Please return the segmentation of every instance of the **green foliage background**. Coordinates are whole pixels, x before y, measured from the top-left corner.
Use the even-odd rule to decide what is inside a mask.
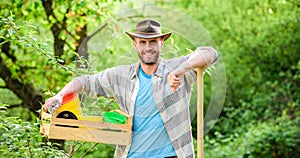
[[[123,53],[132,49],[129,38],[121,37],[101,53],[96,50],[90,50],[90,60],[99,57],[96,68],[88,72],[76,68],[74,61],[76,57],[76,41],[77,37],[73,38],[70,34],[75,34],[79,24],[87,24],[89,34],[109,21],[107,32],[102,33],[109,38],[113,34],[119,34],[124,32],[117,27],[122,19],[118,19],[116,15],[120,9],[139,8],[146,4],[154,5],[182,12],[196,20],[205,27],[213,39],[225,64],[226,72],[226,98],[222,112],[215,126],[205,137],[205,157],[268,157],[285,157],[296,158],[300,156],[300,93],[300,1],[286,0],[271,1],[265,0],[237,1],[229,0],[225,1],[215,0],[206,1],[202,0],[159,0],[154,2],[140,1],[94,1],[90,4],[86,1],[56,1],[54,8],[57,19],[53,18],[47,21],[45,12],[40,1],[13,0],[9,2],[1,2],[0,20],[1,32],[1,49],[6,41],[10,43],[11,54],[15,59],[1,52],[1,56],[12,73],[10,77],[15,78],[25,83],[32,83],[36,89],[44,93],[44,98],[51,96],[63,87],[74,76],[99,71],[117,64],[134,62],[138,58]],[[65,142],[65,151],[59,150],[39,134],[38,127],[39,122],[34,113],[24,106],[13,106],[23,102],[14,93],[7,88],[4,80],[0,79],[0,104],[10,104],[12,107],[1,105],[0,113],[0,157],[67,157],[71,147],[80,148],[72,157],[79,157],[86,152],[85,157],[112,157],[115,146],[100,144],[96,145],[92,150],[88,151],[94,144],[78,142]],[[54,42],[50,29],[55,22],[64,18],[64,12],[70,7],[67,23],[69,32],[62,32],[59,37],[70,42],[64,49],[63,55],[59,57],[54,56],[53,46]],[[169,43],[181,50],[189,48],[187,43],[175,38]],[[210,94],[206,93],[205,98],[205,110],[210,100]],[[194,136],[196,139],[196,118],[192,122]],[[111,105],[103,104],[102,109],[111,107]],[[209,84],[209,76],[205,75],[205,80]],[[206,86],[205,92],[209,92],[211,87]],[[60,60],[64,60],[65,64],[59,64]]]

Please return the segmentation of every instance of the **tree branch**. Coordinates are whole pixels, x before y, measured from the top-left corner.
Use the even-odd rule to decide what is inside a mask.
[[[93,146],[80,156],[80,158],[82,158],[95,147],[100,143],[95,143]]]
[[[45,10],[47,14],[47,18],[49,22],[50,22],[50,21],[49,17],[52,16],[56,21],[56,23],[55,23],[57,26],[58,30],[62,31],[62,30],[66,31],[67,34],[73,38],[76,39],[75,35],[74,35],[67,29],[66,24],[67,16],[66,16],[70,9],[71,8],[67,8],[65,14],[64,12],[64,17],[62,21],[58,20],[58,19],[55,15],[52,8],[52,2],[47,2],[49,1],[42,0],[44,4],[43,5],[45,9]],[[48,7],[48,9],[45,8],[46,7]],[[70,7],[70,4],[69,5]]]
[[[108,24],[106,22],[104,25],[100,27],[100,28],[90,35],[89,34],[86,38],[86,41],[84,42],[87,42],[94,36],[99,32],[105,28],[105,26],[106,28]]]
[[[0,76],[3,80],[4,81],[6,86],[5,87],[9,89],[17,95],[22,101],[22,106],[26,106],[28,108],[33,112],[34,112],[37,117],[38,115],[38,113],[36,113],[37,110],[41,108],[40,103],[42,100],[42,94],[36,90],[35,90],[33,85],[31,84],[25,84],[21,81],[15,78],[11,78],[12,74],[10,70],[0,55]],[[9,54],[10,48],[6,48],[11,46],[9,45],[2,45],[1,50],[3,52],[6,54]],[[17,106],[21,106],[19,105],[14,105]]]
[[[22,103],[20,104],[9,104],[9,106],[7,108],[9,109],[22,106],[24,104]]]
[[[66,42],[65,43],[72,51],[76,51],[71,45],[70,43]]]
[[[17,59],[11,52],[10,54],[11,50],[10,52],[10,45],[9,47],[10,43],[9,41],[5,41],[5,40],[1,38],[0,41],[1,44],[2,42],[2,47],[3,49],[7,49],[9,50],[5,50],[3,53],[15,63],[15,62]]]
[[[70,9],[70,7],[69,7],[65,10],[67,11],[64,13],[64,17],[61,23],[55,16],[55,19],[59,22],[57,23],[61,25],[61,29],[62,29],[69,35],[74,39],[76,39],[75,35],[72,34],[67,28],[66,22],[67,18],[67,16],[66,16],[68,13]],[[70,6],[71,4],[68,5]]]
[[[108,22],[104,23],[104,25],[100,27],[100,28],[90,35],[87,36],[86,38],[87,38],[86,42],[87,42],[94,36],[106,27],[108,26],[108,23],[106,23]],[[123,18],[118,18],[117,21],[126,20],[134,18],[136,18],[145,17],[142,15],[136,15],[127,17],[125,18],[127,19]]]
[[[60,57],[63,53],[64,51],[63,47],[64,49],[65,40],[60,39],[59,36],[62,31],[62,27],[61,29],[59,25],[59,20],[56,24],[55,22],[51,27],[51,30],[54,37],[54,50],[55,56],[56,56]],[[57,19],[53,11],[52,4],[53,4],[52,0],[42,0],[42,4],[46,13],[47,17],[47,21],[48,20],[51,24],[50,17],[54,17],[52,18]]]

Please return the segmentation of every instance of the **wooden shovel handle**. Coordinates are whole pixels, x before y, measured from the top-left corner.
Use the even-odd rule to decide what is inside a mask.
[[[203,79],[204,79],[203,75],[204,71],[204,68],[197,68],[197,157],[200,158],[204,158],[204,112],[203,114],[204,108],[204,100],[203,93],[204,83]]]

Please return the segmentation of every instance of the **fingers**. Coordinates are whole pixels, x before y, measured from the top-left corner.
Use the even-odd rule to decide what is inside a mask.
[[[170,85],[172,86],[170,87],[174,87],[178,88],[179,87],[181,83],[181,79],[179,78],[174,78],[174,80],[172,81]]]
[[[44,105],[43,108],[44,112],[48,112],[47,111],[50,107],[54,101],[55,100],[51,98],[47,100],[46,100]]]
[[[59,107],[62,103],[62,99],[59,97],[55,96],[51,98],[47,100],[46,100],[44,105],[43,108],[43,109],[46,113],[50,107],[51,108],[58,109]]]
[[[168,77],[168,81],[173,91],[175,92],[180,85],[181,85],[182,79],[181,77],[177,77],[175,74],[171,73],[170,73]]]

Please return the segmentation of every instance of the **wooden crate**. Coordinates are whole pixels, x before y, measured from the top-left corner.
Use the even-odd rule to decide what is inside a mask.
[[[40,127],[40,132],[46,136],[51,139],[74,140],[89,142],[93,142],[109,144],[127,145],[130,143],[132,132],[132,116],[127,115],[119,110],[115,111],[127,116],[127,120],[125,124],[115,124],[111,123],[103,122],[101,117],[87,116],[81,116],[78,120],[70,119],[56,118],[49,114],[45,112],[41,112],[41,117],[42,123]]]

